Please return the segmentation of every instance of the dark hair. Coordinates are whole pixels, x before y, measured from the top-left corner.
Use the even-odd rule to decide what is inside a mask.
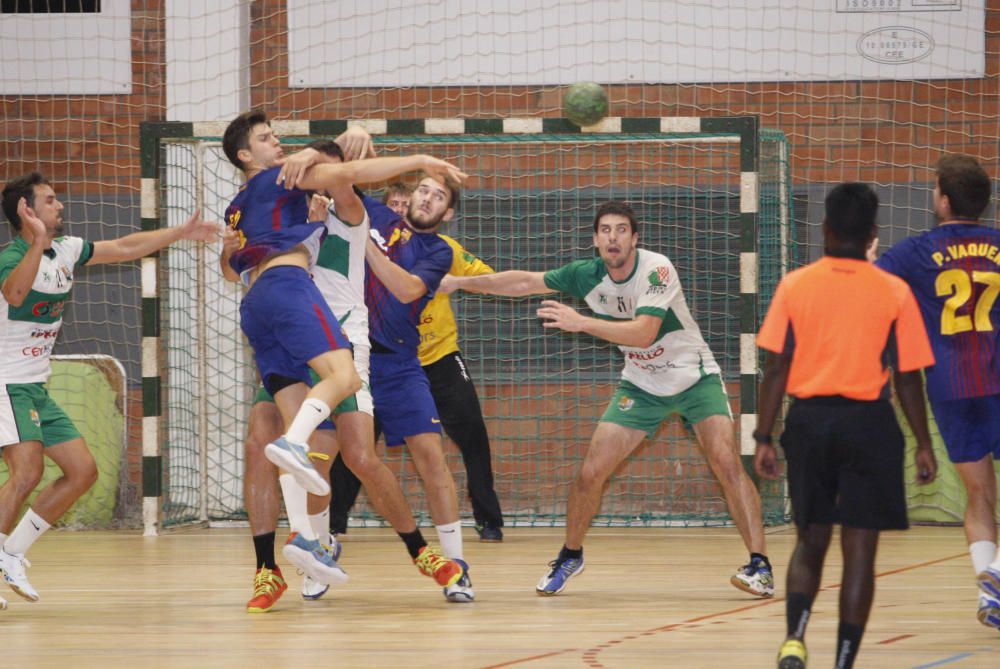
[[[2,195],[2,210],[16,232],[20,231],[22,223],[17,213],[18,201],[24,197],[30,207],[34,208],[34,188],[38,185],[50,185],[49,181],[38,171],[34,171],[6,183]]]
[[[383,194],[382,199],[382,204],[386,204],[392,194],[404,194],[408,196],[413,193],[413,188],[402,181],[394,181],[387,186]]]
[[[245,166],[238,156],[240,150],[249,149],[249,139],[251,131],[256,125],[264,123],[269,124],[266,113],[260,110],[253,110],[241,114],[228,124],[223,136],[223,149],[229,161],[240,170],[244,170]]]
[[[619,215],[628,219],[632,234],[639,233],[639,222],[632,208],[626,203],[619,201],[608,201],[599,206],[595,215],[593,223],[594,232],[597,232],[599,223],[602,218],[607,215]]]
[[[990,178],[976,159],[966,155],[950,154],[942,157],[936,165],[937,183],[941,195],[948,197],[951,212],[956,218],[966,220],[978,220],[990,202],[992,187]]]
[[[841,242],[867,244],[874,235],[876,228],[876,218],[879,205],[878,196],[870,186],[863,183],[850,182],[837,185],[827,195],[824,202],[825,208],[825,224],[834,237]]]
[[[459,183],[449,178],[445,178],[444,180],[440,180],[426,173],[425,172],[421,178],[421,182],[425,178],[430,178],[446,187],[449,192],[449,196],[448,209],[456,209],[461,195]],[[411,188],[409,192],[413,192]]]
[[[311,148],[330,157],[339,158],[341,162],[345,162],[345,156],[342,147],[333,140],[329,139],[319,139],[311,142],[304,148]]]

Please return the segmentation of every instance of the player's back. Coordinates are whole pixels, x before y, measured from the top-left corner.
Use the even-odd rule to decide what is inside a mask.
[[[230,258],[230,266],[241,275],[256,266],[266,258],[290,250],[300,244],[308,244],[314,257],[326,228],[322,222],[308,222],[308,192],[295,189],[287,190],[275,181],[281,168],[275,167],[258,173],[248,180],[226,210],[225,217],[228,226],[239,234],[240,247]]]
[[[997,352],[1000,341],[1000,239],[1000,230],[973,223],[949,223],[900,242],[878,259],[879,266],[903,278],[911,287],[920,306],[937,362],[927,373],[928,394],[932,400],[949,400],[1000,394],[1000,357]]]

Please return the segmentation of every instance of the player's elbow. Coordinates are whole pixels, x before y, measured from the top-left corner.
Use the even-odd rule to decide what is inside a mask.
[[[13,307],[19,307],[23,304],[26,294],[11,290],[9,291],[5,285],[1,291],[8,304]]]

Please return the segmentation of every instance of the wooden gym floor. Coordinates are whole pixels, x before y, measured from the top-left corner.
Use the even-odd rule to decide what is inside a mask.
[[[303,602],[293,568],[285,568],[291,587],[272,612],[258,616],[244,613],[253,574],[253,552],[247,529],[189,529],[149,539],[127,532],[50,532],[31,550],[29,576],[43,598],[33,605],[4,590],[10,608],[0,612],[0,666],[31,669],[173,667],[258,669],[329,667],[395,668],[446,667],[538,669],[771,667],[784,632],[784,575],[794,536],[792,527],[769,530],[769,552],[778,574],[778,596],[772,600],[757,600],[729,586],[728,578],[746,558],[734,529],[594,529],[588,538],[585,570],[556,598],[537,597],[533,586],[561,545],[562,528],[507,528],[503,544],[480,544],[471,528],[465,528],[466,552],[478,600],[471,605],[447,604],[437,587],[411,565],[400,541],[387,529],[350,529],[341,561],[352,579],[317,602]],[[1000,632],[980,626],[975,618],[976,590],[961,528],[918,527],[908,532],[884,534],[880,547],[876,599],[857,667],[970,669],[1000,668]],[[832,546],[807,639],[811,667],[833,666],[840,556]]]

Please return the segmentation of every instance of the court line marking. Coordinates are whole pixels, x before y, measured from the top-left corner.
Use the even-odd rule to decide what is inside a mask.
[[[975,655],[975,653],[963,653],[926,664],[919,665],[913,668],[915,669],[928,669],[959,661]]]
[[[603,650],[626,640],[667,632],[704,621],[730,616],[734,614],[769,606],[785,601],[785,597],[776,597],[738,608],[698,616],[679,622],[614,638],[599,645],[582,650],[582,659],[585,664],[593,669],[607,669],[596,657]],[[876,579],[922,568],[964,557],[968,554],[964,552],[958,554],[897,568],[876,574]],[[483,669],[501,669],[567,653],[580,652],[579,647],[552,652],[541,655],[522,658],[483,667]],[[820,587],[819,591],[840,589],[841,583]],[[948,658],[948,662],[967,657],[969,654]],[[927,669],[938,664],[921,665],[914,669]]]

